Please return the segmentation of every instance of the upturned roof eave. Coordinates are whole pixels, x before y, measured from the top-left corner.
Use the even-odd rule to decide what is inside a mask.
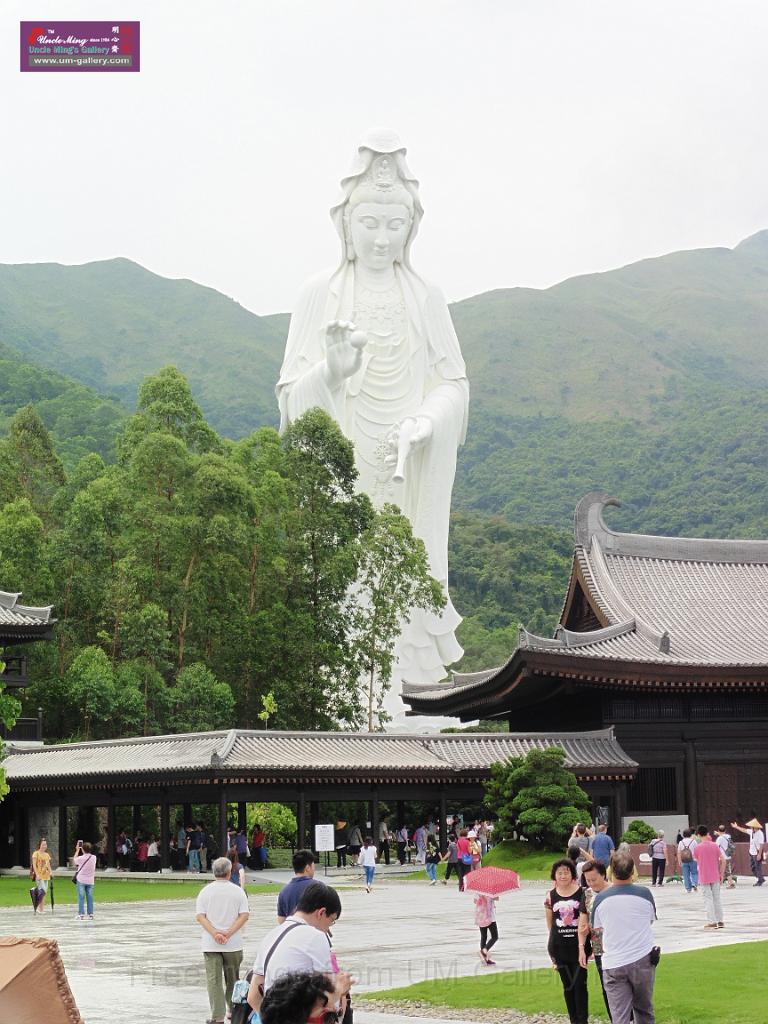
[[[673,663],[662,659],[656,662],[588,656],[571,650],[546,651],[526,650],[518,648],[508,663],[492,678],[481,684],[447,692],[444,698],[421,700],[413,692],[403,696],[412,705],[408,714],[454,715],[464,721],[499,715],[515,707],[531,706],[553,696],[558,687],[572,681],[638,687],[644,683],[665,684],[669,690],[687,684],[691,689],[704,682],[717,683],[721,687],[740,688],[768,688],[768,665]],[[553,681],[555,685],[542,686],[535,696],[529,683],[533,679]]]

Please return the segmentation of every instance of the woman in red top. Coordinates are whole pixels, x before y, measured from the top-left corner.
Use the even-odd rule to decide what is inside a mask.
[[[149,845],[146,839],[143,836],[137,839],[137,850],[136,857],[138,864],[138,869],[144,872],[147,868],[147,864]]]
[[[472,861],[471,844],[468,838],[468,828],[461,828],[457,843],[457,869],[459,877],[459,890],[464,891],[464,878],[467,873],[471,871]]]

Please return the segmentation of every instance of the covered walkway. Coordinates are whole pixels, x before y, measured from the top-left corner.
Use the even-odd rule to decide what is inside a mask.
[[[446,819],[450,807],[480,806],[491,764],[536,748],[559,746],[566,750],[566,761],[596,805],[620,807],[625,783],[634,777],[638,766],[619,746],[611,728],[587,733],[410,734],[235,730],[12,749],[4,764],[11,793],[0,806],[0,822],[22,841],[13,843],[12,863],[28,865],[29,849],[45,834],[55,863],[64,865],[74,840],[67,834],[68,808],[77,808],[87,834],[76,838],[97,837],[96,811],[105,822],[107,864],[114,867],[118,821],[129,807],[134,830],[140,828],[144,808],[156,815],[163,867],[170,866],[170,842],[178,820],[191,823],[193,806],[208,807],[209,827],[225,850],[227,824],[246,827],[246,804],[277,802],[296,807],[297,846],[311,845],[321,802],[359,802],[365,810],[363,824],[376,838],[385,805],[392,817],[402,819],[405,802],[418,802],[431,808],[434,820],[439,821],[441,846],[447,846]]]

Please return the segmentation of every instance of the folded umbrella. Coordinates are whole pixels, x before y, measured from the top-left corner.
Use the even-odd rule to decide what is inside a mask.
[[[520,887],[519,875],[513,870],[489,866],[467,873],[464,877],[464,891],[471,891],[488,896],[497,896]]]
[[[32,886],[29,891],[34,911],[36,911],[39,903],[40,892],[36,886]]]

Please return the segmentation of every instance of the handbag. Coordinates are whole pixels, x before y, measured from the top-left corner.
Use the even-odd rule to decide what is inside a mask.
[[[83,865],[79,865],[76,870],[71,880],[73,884],[77,885],[79,871]],[[88,856],[96,856],[92,854]]]
[[[253,1010],[247,1000],[251,980],[253,972],[249,971],[244,979],[236,981],[234,985],[231,1000],[231,1024],[247,1024]]]
[[[472,853],[463,853],[461,859],[463,865],[472,865]]]

